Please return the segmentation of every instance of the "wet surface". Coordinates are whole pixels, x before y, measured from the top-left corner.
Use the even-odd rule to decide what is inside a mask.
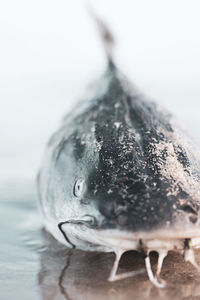
[[[159,289],[155,287],[149,282],[146,272],[131,278],[111,283],[106,280],[108,276],[114,260],[114,254],[110,253],[85,252],[77,250],[71,250],[60,244],[42,228],[36,206],[36,197],[32,189],[26,186],[21,188],[10,185],[0,191],[0,234],[1,238],[0,257],[0,300],[12,299],[16,294],[18,299],[42,299],[47,300],[72,299],[76,300],[105,299],[115,299],[119,300],[140,299],[200,299],[200,276],[196,270],[188,263],[184,262],[182,256],[174,252],[170,252],[165,260],[161,276],[167,281],[167,287],[163,289]],[[144,268],[144,261],[141,255],[133,251],[124,254],[120,263],[118,272],[121,273],[133,270]],[[155,270],[157,258],[157,253],[151,253],[151,259],[154,272]],[[200,252],[198,249],[195,254],[198,262],[200,263]]]

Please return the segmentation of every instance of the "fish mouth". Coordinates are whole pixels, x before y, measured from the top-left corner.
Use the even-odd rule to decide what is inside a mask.
[[[109,276],[108,280],[111,281],[121,280],[122,279],[139,274],[143,271],[142,270],[138,270],[121,274],[117,274],[120,259],[124,252],[131,250],[136,250],[142,253],[145,261],[146,270],[150,281],[158,288],[163,288],[166,286],[166,282],[160,277],[164,260],[170,250],[175,250],[182,254],[186,262],[190,262],[196,269],[200,273],[200,267],[197,263],[195,257],[193,249],[200,248],[200,233],[198,232],[195,233],[188,230],[188,232],[182,231],[176,232],[170,231],[168,232],[160,230],[155,235],[155,232],[149,233],[138,233],[132,238],[130,232],[126,236],[116,233],[103,233],[101,237],[104,241],[109,239],[109,244],[110,242],[113,246],[115,242],[117,247],[113,250],[116,256],[114,264]],[[154,274],[152,270],[149,253],[155,251],[158,253],[158,259],[156,273]]]
[[[190,228],[184,230],[179,228],[174,228],[172,229],[161,229],[148,232],[144,231],[133,232],[133,233],[125,231],[111,230],[100,230],[96,232],[97,237],[102,241],[104,241],[110,245],[110,246],[126,250],[126,251],[131,250],[137,250],[141,248],[141,244],[144,249],[153,249],[158,250],[163,247],[169,250],[177,249],[178,250],[184,249],[184,243],[185,239],[190,239],[192,247],[196,248],[200,247],[200,230],[195,228],[196,229]]]
[[[200,248],[200,230],[192,228],[182,229],[178,228],[168,229],[169,230],[163,229],[156,230],[149,232],[127,232],[119,230],[106,229],[102,230],[91,228],[84,223],[70,224],[64,221],[62,231],[65,232],[66,227],[71,227],[66,231],[70,233],[70,243],[74,244],[74,240],[77,244],[77,240],[84,240],[95,245],[99,245],[98,250],[106,252],[115,252],[115,261],[109,276],[108,281],[114,281],[124,279],[131,276],[135,276],[144,272],[145,269],[142,269],[121,274],[117,274],[118,267],[121,256],[126,252],[130,250],[136,250],[142,253],[145,260],[146,269],[150,281],[158,288],[162,288],[166,286],[166,283],[160,276],[164,259],[168,255],[168,251],[175,250],[183,254],[185,261],[190,262],[200,273],[200,268],[195,259],[193,249]],[[154,276],[152,269],[149,255],[151,251],[156,251],[158,254],[158,260],[156,272]]]
[[[166,228],[148,231],[129,231],[117,229],[100,229],[90,222],[83,220],[82,221],[78,220],[78,221],[73,220],[59,223],[59,228],[63,234],[67,232],[69,234],[65,234],[65,238],[69,236],[68,240],[72,240],[74,239],[79,240],[86,241],[92,244],[101,246],[104,248],[103,251],[110,252],[114,251],[118,249],[123,249],[124,251],[146,249],[156,251],[160,249],[173,250],[184,250],[184,244],[186,239],[190,239],[190,243],[193,248],[197,248],[200,247],[200,229],[195,226],[189,226],[185,228],[180,226],[174,226],[170,228]]]

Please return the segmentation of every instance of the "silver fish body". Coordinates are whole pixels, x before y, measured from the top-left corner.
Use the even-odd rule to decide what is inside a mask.
[[[110,280],[116,279],[116,267],[123,252],[133,249],[145,252],[145,258],[148,274],[151,281],[158,286],[162,287],[162,283],[158,281],[163,259],[167,254],[168,250],[176,249],[185,253],[185,258],[197,266],[191,249],[200,245],[200,220],[199,216],[200,202],[200,160],[199,145],[177,121],[173,116],[137,92],[130,82],[116,67],[109,56],[109,63],[106,72],[93,88],[93,94],[90,98],[82,102],[69,114],[64,119],[61,127],[50,139],[38,178],[39,202],[40,209],[43,215],[46,228],[62,243],[85,250],[114,251],[116,255],[116,262],[111,273]],[[149,263],[149,251],[157,250],[161,257],[158,266],[157,278],[152,273]],[[107,35],[108,42],[113,40]]]

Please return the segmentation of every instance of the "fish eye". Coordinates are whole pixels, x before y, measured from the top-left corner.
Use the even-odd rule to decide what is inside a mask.
[[[83,194],[85,183],[84,179],[79,179],[75,182],[74,189],[74,196],[79,197]]]

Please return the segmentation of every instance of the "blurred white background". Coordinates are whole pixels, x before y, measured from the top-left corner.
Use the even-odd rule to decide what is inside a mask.
[[[33,180],[39,167],[47,140],[51,134],[59,125],[61,118],[84,93],[86,86],[101,75],[105,67],[105,57],[94,25],[85,8],[85,1],[75,0],[36,0],[32,1],[22,0],[0,0],[0,7],[0,140],[0,183],[12,180]],[[117,40],[115,59],[118,65],[132,80],[138,88],[150,98],[159,102],[184,121],[196,136],[200,136],[200,120],[199,116],[200,104],[200,0],[170,0],[166,1],[154,0],[90,0],[95,10],[106,22],[114,32]]]

